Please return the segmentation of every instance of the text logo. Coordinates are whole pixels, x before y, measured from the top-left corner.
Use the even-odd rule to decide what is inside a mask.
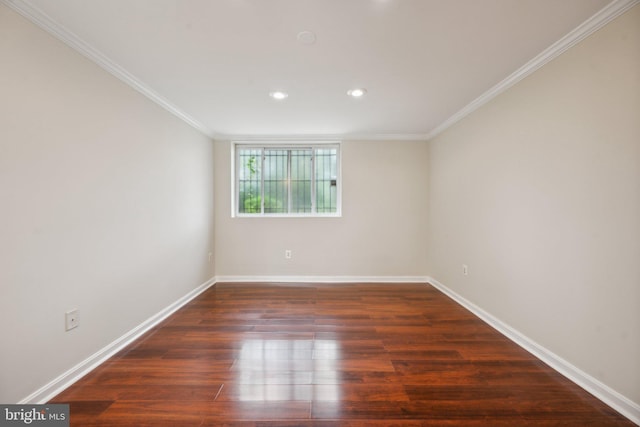
[[[69,404],[44,404],[42,405],[0,405],[0,427],[11,426],[26,426],[57,427],[69,427]]]

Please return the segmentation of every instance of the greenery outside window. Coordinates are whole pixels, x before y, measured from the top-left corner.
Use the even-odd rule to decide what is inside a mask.
[[[234,147],[235,174],[234,179],[234,214],[238,216],[339,216],[341,211],[340,200],[340,144],[314,144],[270,145],[262,146],[237,143]]]

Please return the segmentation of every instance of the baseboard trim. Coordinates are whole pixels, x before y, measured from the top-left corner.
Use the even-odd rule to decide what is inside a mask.
[[[634,402],[573,365],[559,356],[534,341],[502,321],[466,299],[433,278],[429,276],[427,282],[467,309],[505,336],[532,354],[558,372],[590,393],[635,423],[640,425],[640,405]]]
[[[21,400],[18,404],[44,404],[52,398],[90,372],[109,358],[140,337],[145,333],[203,292],[215,284],[215,277],[212,277],[204,283],[191,291],[182,297],[106,346],[86,359],[62,374],[30,395]]]
[[[210,279],[125,334],[17,403],[20,404],[40,404],[45,403],[81,378],[165,319],[213,285],[220,282],[287,283],[297,282],[304,283],[428,283],[473,313],[502,334],[590,393],[616,410],[636,424],[640,425],[640,405],[619,393],[539,344],[450,289],[432,277],[426,276],[217,276]]]
[[[226,276],[216,276],[216,282],[241,283],[293,283],[297,282],[302,283],[424,283],[428,282],[428,276],[286,276],[249,276],[230,275]]]

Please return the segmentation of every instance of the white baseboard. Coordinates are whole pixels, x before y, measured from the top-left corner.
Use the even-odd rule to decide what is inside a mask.
[[[640,425],[640,404],[634,402],[591,376],[510,326],[474,304],[431,277],[427,277],[427,281],[436,288],[473,313],[502,334],[544,362],[552,368],[596,397],[619,412],[633,422]]]
[[[616,410],[636,424],[640,425],[640,405],[627,398],[573,365],[469,301],[433,278],[426,276],[216,276],[199,286],[91,356],[20,401],[18,404],[45,403],[151,329],[214,284],[220,282],[238,283],[242,282],[287,283],[297,282],[304,283],[429,283],[480,318],[508,338],[593,395]]]
[[[302,283],[425,283],[429,280],[427,276],[248,276],[231,275],[227,276],[216,276],[216,283],[226,282],[237,283],[243,282],[250,283],[293,283],[297,282]]]
[[[87,374],[109,358],[131,343],[210,287],[215,284],[215,278],[211,278],[204,283],[182,297],[103,348],[56,378],[19,402],[19,404],[44,404],[52,398]]]

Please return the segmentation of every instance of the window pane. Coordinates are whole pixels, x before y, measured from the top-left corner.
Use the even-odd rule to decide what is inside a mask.
[[[288,190],[287,186],[288,164],[288,150],[265,150],[264,175],[264,213],[287,213],[288,209]]]
[[[239,213],[261,213],[261,169],[261,150],[257,149],[252,149],[244,150],[239,150],[238,180],[239,194],[238,209]]]
[[[290,182],[291,188],[291,213],[312,213],[311,192],[311,172],[312,150],[291,150],[291,178]]]
[[[329,149],[317,149],[316,152],[316,213],[337,213],[337,148],[331,148]]]
[[[297,214],[312,215],[328,215],[339,213],[338,187],[339,147],[314,145],[258,147],[242,146],[239,143],[236,147],[237,162],[235,170],[237,187],[237,213],[248,215],[274,214],[279,215]]]

